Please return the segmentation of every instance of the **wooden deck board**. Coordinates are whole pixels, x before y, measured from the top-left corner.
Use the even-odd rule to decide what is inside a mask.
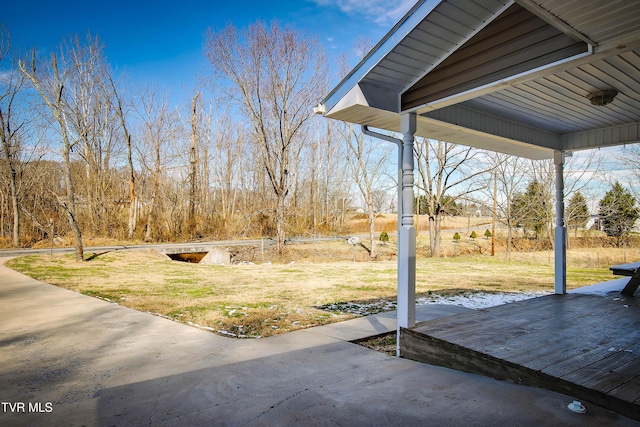
[[[599,376],[597,376],[589,381],[585,382],[583,378],[574,381],[579,381],[586,386],[600,391],[609,392],[622,386],[626,383],[632,380],[639,375],[638,370],[639,363],[637,355],[634,357],[625,352],[620,352],[613,356],[614,360],[620,364],[609,371],[603,373]],[[636,400],[634,398],[629,400]]]
[[[613,396],[621,396],[627,398],[634,399],[634,403],[637,405],[640,404],[640,377],[635,376],[632,380],[626,382],[615,389],[612,390],[609,394]]]
[[[616,322],[616,326],[611,328],[611,332],[615,333],[615,329],[627,330],[639,322],[631,318],[620,319],[619,315],[608,310],[595,312],[581,320],[581,330],[575,330],[570,328],[551,334],[547,331],[536,331],[536,333],[529,334],[529,338],[534,341],[537,348],[531,346],[519,354],[514,354],[509,358],[512,362],[524,365],[535,370],[543,370],[547,368],[560,365],[564,361],[579,357],[583,358],[593,350],[607,351],[615,344],[614,348],[618,348],[638,342],[639,335],[632,329],[631,336],[616,338],[614,343],[608,335],[603,336],[602,331],[599,327],[601,323]],[[575,363],[571,363],[566,369],[571,369]],[[601,347],[608,345],[607,350]],[[582,360],[582,364],[588,360]],[[599,358],[604,357],[599,354]]]
[[[618,368],[625,365],[630,362],[638,363],[634,360],[639,356],[625,351],[610,352],[606,355],[602,354],[602,358],[593,363],[580,367],[560,377],[566,380],[582,384],[591,388],[607,392],[619,385],[626,379],[624,378],[614,378],[619,376],[617,373]],[[604,384],[613,380],[615,385],[608,387]],[[628,379],[628,372],[625,377]]]
[[[604,296],[571,294],[562,296],[551,295],[421,323],[416,328],[401,331],[400,342],[402,355],[412,359],[534,386],[546,388],[601,405],[640,421],[640,297],[630,297],[614,293]]]
[[[530,307],[522,302],[518,302],[498,307],[494,310],[488,310],[465,321],[459,321],[454,324],[458,327],[452,328],[444,319],[440,327],[429,324],[428,329],[430,334],[442,339],[454,339],[458,342],[469,340],[466,344],[473,347],[475,341],[487,345],[509,340],[513,337],[518,337],[555,325],[559,322],[571,323],[577,318],[583,316],[584,312],[570,305],[549,311],[542,309],[537,305]],[[594,303],[593,307],[589,306],[584,309],[597,309]],[[420,331],[420,325],[415,329]]]

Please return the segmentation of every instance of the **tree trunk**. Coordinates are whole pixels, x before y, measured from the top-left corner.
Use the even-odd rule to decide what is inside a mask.
[[[433,246],[432,255],[434,257],[441,257],[441,228],[442,216],[436,213],[434,220],[433,240],[432,245]]]
[[[282,254],[284,250],[285,242],[285,202],[285,198],[283,194],[277,194],[277,201],[275,213],[276,221],[276,248],[278,254]]]
[[[129,134],[124,122],[124,118],[122,116],[122,124],[125,132],[125,136],[127,147],[127,156],[129,172],[129,203],[130,201],[128,220],[128,231],[127,235],[129,240],[133,239],[136,230],[138,218],[138,207],[135,190],[135,171],[132,158],[131,136]]]
[[[310,190],[309,201],[311,209],[311,226],[315,233],[317,226],[317,218],[316,195],[316,148],[315,144],[312,148],[313,150],[311,158],[310,177]]]
[[[133,172],[130,177],[129,188],[129,196],[130,204],[129,208],[128,225],[128,231],[127,235],[129,240],[133,239],[135,233],[138,217],[138,208],[136,200],[135,191],[135,180]]]
[[[513,240],[512,233],[512,227],[510,223],[509,223],[507,228],[507,232],[506,253],[506,260],[509,261],[511,260],[511,256],[512,238]]]
[[[12,244],[15,248],[20,246],[20,222],[18,192],[17,174],[14,154],[12,152],[17,152],[14,147],[16,140],[14,133],[12,131],[11,116],[10,112],[16,92],[9,88],[8,95],[9,112],[5,113],[0,108],[0,137],[5,157],[10,179],[10,195],[12,203],[13,218],[12,233]]]
[[[199,95],[197,92],[192,101],[191,133],[189,159],[190,165],[189,179],[190,183],[189,200],[187,225],[189,236],[193,239],[196,233],[195,215],[195,211],[197,187],[197,123],[197,102]]]
[[[17,179],[15,170],[12,165],[11,170],[11,176],[10,185],[12,205],[13,215],[12,239],[12,243],[14,247],[20,247],[20,214],[17,185]],[[9,161],[8,163],[13,163]]]
[[[368,205],[369,215],[368,213],[369,221],[369,234],[371,242],[371,247],[369,255],[371,259],[376,259],[377,255],[376,243],[375,230],[375,213],[372,207],[373,203],[370,199]]]
[[[63,156],[64,176],[66,195],[66,200],[61,204],[66,214],[74,237],[75,257],[76,261],[84,261],[82,234],[80,227],[77,221],[76,215],[75,194],[73,184],[70,157],[70,146],[67,142],[63,142]]]
[[[160,150],[159,143],[156,143],[155,150],[155,166],[153,176],[153,185],[151,199],[149,205],[149,210],[147,217],[145,236],[144,240],[148,242],[154,238],[154,234],[153,232],[156,218],[155,217],[157,201],[157,198],[159,194],[160,182]]]
[[[429,236],[431,257],[439,257],[439,248],[436,249],[438,249],[438,253],[436,256],[435,252],[436,250],[435,243],[435,235],[434,237],[435,229],[435,220],[434,216],[430,215],[429,216]]]
[[[133,156],[132,149],[131,137],[126,124],[124,111],[121,98],[114,82],[109,75],[109,82],[112,88],[116,105],[116,109],[124,135],[124,137],[127,149],[127,157],[129,177],[129,207],[128,220],[127,237],[129,240],[133,240],[136,229],[138,218],[138,206],[136,202],[135,181],[135,171],[132,156]]]
[[[155,207],[155,202],[156,196],[155,190],[151,197],[149,205],[149,210],[147,214],[147,217],[145,231],[144,242],[148,242],[152,241],[153,237],[153,231]]]
[[[51,70],[53,77],[55,91],[49,95],[43,90],[39,80],[36,75],[35,56],[35,50],[32,54],[31,67],[27,70],[25,64],[21,62],[18,64],[21,71],[33,84],[45,102],[59,126],[60,133],[62,140],[63,171],[66,190],[66,200],[62,201],[59,199],[58,201],[68,217],[69,224],[74,236],[75,256],[77,261],[84,261],[82,234],[76,216],[75,194],[73,184],[70,157],[71,144],[69,136],[67,132],[68,127],[68,123],[64,115],[63,96],[64,83],[61,79],[56,56],[52,55]]]

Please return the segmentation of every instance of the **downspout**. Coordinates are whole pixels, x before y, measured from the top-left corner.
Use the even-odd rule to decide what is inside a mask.
[[[361,129],[364,135],[396,144],[398,153],[398,177],[397,184],[397,229],[398,249],[399,247],[400,231],[402,224],[402,180],[403,172],[402,168],[403,154],[403,143],[402,139],[397,138],[370,130],[367,125],[362,125]],[[397,326],[396,347],[396,356],[400,357],[400,328]],[[397,260],[397,281],[399,284],[400,276],[400,258],[398,255]]]
[[[402,171],[403,149],[403,143],[402,139],[397,138],[370,130],[367,125],[362,125],[361,129],[364,134],[368,136],[396,144],[398,151],[398,180],[397,209],[398,218],[397,223],[398,237],[401,225],[402,211]]]

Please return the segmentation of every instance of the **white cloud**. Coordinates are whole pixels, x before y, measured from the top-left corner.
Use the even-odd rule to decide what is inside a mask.
[[[361,15],[368,19],[381,25],[388,25],[393,24],[400,20],[409,9],[415,4],[415,0],[310,0],[318,6],[336,8],[345,13],[351,15]]]
[[[17,70],[0,70],[0,82],[4,83],[8,83],[13,79],[15,79],[17,74]]]

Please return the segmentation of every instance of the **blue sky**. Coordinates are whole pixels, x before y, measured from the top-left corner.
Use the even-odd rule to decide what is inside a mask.
[[[10,1],[1,8],[0,21],[10,32],[13,45],[23,49],[37,48],[44,51],[56,48],[64,38],[74,34],[84,37],[88,32],[98,36],[105,45],[105,54],[111,66],[119,72],[125,72],[133,83],[151,81],[167,87],[180,98],[179,92],[191,93],[197,76],[206,71],[206,63],[201,49],[204,33],[207,28],[220,29],[229,24],[242,28],[258,20],[269,22],[275,20],[307,32],[324,44],[330,57],[351,50],[360,37],[375,43],[415,4],[414,0],[288,0],[263,1],[214,0],[206,1],[190,0],[174,1],[158,0],[154,2],[117,0],[108,2],[74,1],[47,1],[35,0],[30,2]]]

